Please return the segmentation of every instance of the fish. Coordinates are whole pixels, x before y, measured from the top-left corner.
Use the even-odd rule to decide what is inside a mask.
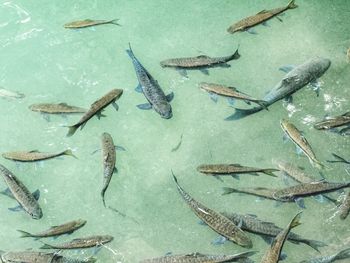
[[[285,229],[279,233],[273,241],[270,248],[267,250],[262,259],[260,262],[263,263],[275,263],[279,262],[279,260],[283,246],[291,229],[292,229],[296,227],[301,224],[299,221],[301,212],[298,212],[291,221]]]
[[[7,168],[0,164],[0,173],[7,185],[13,196],[19,204],[23,209],[25,211],[34,219],[38,219],[42,218],[43,215],[42,210],[38,202],[27,188],[15,175],[10,172]]]
[[[350,210],[350,192],[348,192],[343,202],[340,206],[339,209],[340,215],[340,219],[345,220],[349,214]]]
[[[288,187],[275,191],[273,194],[274,199],[280,201],[285,202],[292,201],[298,198],[302,197],[306,197],[320,194],[334,191],[345,188],[350,187],[350,182],[329,182],[325,180],[322,180],[309,183],[302,183],[294,186]]]
[[[90,257],[86,259],[80,260],[82,259],[76,259],[65,257],[60,255],[56,252],[52,253],[43,252],[29,251],[17,251],[15,252],[1,252],[0,255],[0,262],[5,263],[61,263],[93,263],[97,261],[97,259],[92,257]]]
[[[110,134],[105,132],[106,133],[103,133],[101,137],[102,147],[103,171],[103,187],[101,191],[101,194],[104,206],[106,207],[105,201],[105,197],[104,196],[112,177],[113,173],[117,171],[116,166],[115,168],[116,160],[116,155],[115,146],[112,138]]]
[[[243,174],[250,173],[248,174],[258,175],[258,173],[262,173],[275,177],[277,176],[272,172],[279,171],[278,169],[264,168],[257,168],[242,166],[239,164],[202,164],[197,167],[197,171],[198,171],[205,174],[214,175],[230,175]]]
[[[225,195],[233,193],[243,193],[256,196],[265,198],[273,200],[275,200],[274,195],[274,194],[277,190],[278,189],[274,189],[262,187],[249,187],[237,188],[227,187],[223,187],[224,193],[223,191],[222,195]]]
[[[225,67],[231,67],[227,62],[241,58],[237,48],[237,50],[232,54],[227,56],[219,57],[211,57],[204,55],[193,57],[174,58],[161,61],[160,64],[163,68],[168,67],[178,69],[183,76],[187,77],[186,70],[191,69],[198,69],[207,75],[209,74],[206,69],[212,67],[216,66]]]
[[[65,223],[61,225],[55,226],[53,226],[49,229],[42,232],[37,233],[33,234],[22,230],[18,230],[21,234],[22,238],[26,237],[43,238],[57,236],[64,234],[70,234],[82,227],[86,224],[85,220],[78,219],[80,220],[76,220]]]
[[[148,103],[138,105],[137,107],[144,110],[153,108],[161,117],[165,119],[169,119],[173,116],[172,112],[172,108],[169,102],[173,99],[175,93],[171,92],[170,94],[166,95],[159,85],[157,80],[155,80],[152,76],[143,66],[135,56],[133,52],[129,42],[129,49],[126,51],[133,63],[134,68],[139,82],[139,84],[135,90],[143,93],[148,102]]]
[[[257,252],[253,251],[247,251],[249,252],[244,252],[232,255],[214,255],[204,254],[197,252],[188,254],[174,255],[167,255],[162,257],[143,260],[139,262],[142,263],[213,263],[234,262],[232,261],[237,262],[238,259],[243,259],[251,256]]]
[[[295,4],[295,0],[293,0],[289,2],[287,6],[282,7],[269,10],[263,10],[256,14],[252,16],[247,17],[231,25],[226,31],[232,34],[239,31],[243,31],[248,30],[252,27],[261,23],[263,23],[272,18],[280,14],[289,9],[293,9],[299,7]],[[276,17],[279,19],[281,18]]]
[[[222,96],[236,99],[243,100],[249,104],[251,102],[257,103],[259,105],[266,108],[265,105],[266,102],[262,100],[252,97],[244,93],[239,91],[234,87],[230,87],[218,84],[202,82],[198,84],[200,88],[210,93],[213,93]]]
[[[281,119],[280,124],[282,129],[285,133],[302,151],[308,158],[311,163],[312,164],[319,168],[323,168],[325,167],[316,157],[311,147],[311,146],[302,133],[297,129],[295,125],[288,121],[289,120]]]
[[[29,106],[29,109],[33,111],[38,112],[50,114],[66,114],[85,113],[86,111],[87,110],[79,107],[69,105],[66,103],[60,103],[56,104],[48,103],[42,103],[38,104],[33,104]]]
[[[105,235],[101,236],[91,236],[83,238],[77,238],[65,243],[58,244],[52,245],[54,244],[49,244],[42,242],[44,245],[39,249],[71,249],[84,248],[88,248],[98,246],[111,242],[113,239],[113,237],[109,235]]]
[[[110,103],[114,106],[117,111],[118,109],[118,105],[116,104],[116,100],[117,100],[121,97],[123,93],[123,89],[113,89],[92,104],[91,104],[90,108],[82,117],[77,123],[71,126],[68,126],[69,130],[67,134],[67,138],[73,135],[80,126],[81,130],[85,125],[93,116],[97,115],[99,119],[102,115],[103,117],[102,112]]]
[[[335,163],[342,162],[340,163],[350,164],[350,161],[349,161],[342,157],[334,153],[332,153],[333,157],[337,158],[335,159],[337,160],[327,160],[327,162],[331,163]]]
[[[121,25],[116,22],[120,19],[104,20],[98,20],[84,19],[86,20],[75,21],[64,24],[64,28],[75,29],[83,28],[100,25],[108,24],[112,24],[120,26]]]
[[[69,149],[58,153],[54,153],[40,152],[38,150],[26,151],[22,151],[6,152],[2,154],[2,157],[11,160],[23,162],[31,162],[45,160],[65,155],[70,156],[71,156],[77,159],[77,157],[73,154],[72,150]]]
[[[260,219],[255,215],[248,214],[228,213],[221,213],[228,218],[243,230],[256,234],[261,235],[264,240],[272,241],[271,239],[276,236],[284,229],[277,226],[273,223],[264,221]],[[297,244],[302,243],[308,245],[314,249],[319,252],[319,247],[327,246],[328,245],[320,241],[307,239],[297,234],[290,232],[287,239],[292,242]]]
[[[181,195],[185,201],[190,207],[195,214],[212,229],[216,232],[225,237],[229,240],[243,247],[250,248],[252,247],[252,242],[248,236],[238,227],[230,220],[226,217],[203,205],[195,200],[186,192],[183,189],[178,183],[177,179],[173,173],[173,178],[176,184],[178,190]]]
[[[331,263],[340,260],[350,258],[350,248],[346,248],[348,249],[345,249],[332,255],[319,257],[310,259],[308,260],[304,260],[298,263]],[[344,262],[346,261],[341,261]]]
[[[293,67],[290,66],[286,71],[290,70],[278,84],[265,95],[262,100],[267,102],[263,104],[267,107],[282,99],[286,99],[291,98],[291,95],[299,90],[308,84],[314,82],[326,72],[331,65],[331,61],[328,59],[317,57],[308,60],[299,66]],[[265,108],[261,106],[248,109],[235,108],[235,112],[231,115],[226,118],[227,121],[236,120],[246,117],[250,115],[259,112]]]
[[[325,119],[322,121],[316,122],[313,126],[315,129],[320,130],[327,130],[335,128],[346,125],[350,125],[350,111],[339,116],[329,117]]]
[[[0,88],[0,97],[8,98],[21,99],[25,97],[26,96],[22,93],[17,92],[8,90],[6,89]]]

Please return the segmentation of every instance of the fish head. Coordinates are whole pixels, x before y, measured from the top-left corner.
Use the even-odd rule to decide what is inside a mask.
[[[246,248],[252,248],[253,246],[253,244],[251,240],[248,236],[244,234],[245,235],[242,235],[236,236],[236,238],[234,242],[235,242],[239,245]]]
[[[80,219],[76,220],[75,224],[77,227],[81,227],[85,225],[87,221],[85,220]]]
[[[170,104],[166,101],[164,102],[158,103],[157,105],[153,105],[154,110],[158,113],[159,113],[162,118],[169,119],[172,117],[172,109]]]
[[[289,122],[285,119],[281,119],[280,122],[280,124],[283,130],[285,130],[285,128],[288,124]]]
[[[103,243],[110,242],[114,239],[113,236],[107,235],[101,237],[101,242]]]
[[[328,59],[319,57],[315,57],[317,58],[312,59],[310,69],[311,67],[311,74],[316,78],[320,77],[327,71],[331,64],[331,61]]]
[[[36,207],[38,208],[35,208],[30,211],[29,212],[29,213],[33,219],[38,219],[42,218],[43,215],[42,210],[40,207]]]

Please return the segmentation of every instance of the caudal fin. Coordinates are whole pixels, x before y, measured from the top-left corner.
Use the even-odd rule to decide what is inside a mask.
[[[314,240],[303,240],[303,242],[311,247],[317,251],[320,252],[319,249],[319,247],[323,247],[328,245],[327,244],[323,242]]]
[[[71,149],[69,149],[63,152],[64,156],[65,155],[71,156],[77,159],[78,159],[73,153]]]
[[[255,108],[247,109],[243,109],[235,108],[235,113],[225,118],[226,121],[238,120],[255,113],[260,111],[264,108],[262,107],[253,107]]]
[[[293,1],[290,1],[287,7],[289,9],[293,9],[298,7],[299,6],[295,4],[295,0],[291,0]]]
[[[262,172],[265,174],[275,177],[278,177],[272,172],[276,172],[280,170],[277,169],[264,169]]]
[[[66,137],[70,137],[75,133],[79,126],[75,125],[71,126],[68,126],[69,130],[66,136]]]
[[[223,191],[222,195],[225,195],[233,193],[238,192],[236,189],[228,187],[223,187]]]
[[[301,211],[297,213],[294,217],[290,223],[290,229],[294,228],[300,225],[301,224],[300,219],[302,211]]]
[[[229,60],[239,59],[240,57],[240,53],[239,55],[238,47],[237,49],[233,55],[231,56]]]
[[[121,26],[117,21],[119,21],[119,19],[114,19],[110,21],[110,24],[112,24],[116,25]]]
[[[132,50],[130,42],[129,43],[129,49],[126,50],[127,53],[131,59],[134,59],[135,57]]]
[[[346,249],[341,251],[336,255],[335,259],[340,260],[338,259],[343,259],[350,258],[350,248],[348,248]]]
[[[30,237],[32,237],[32,234],[31,233],[20,230],[16,230],[21,233],[21,238]]]

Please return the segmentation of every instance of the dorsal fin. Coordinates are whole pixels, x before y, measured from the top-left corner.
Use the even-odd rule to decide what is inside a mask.
[[[67,103],[59,103],[58,105],[64,106],[68,106]]]
[[[195,58],[211,58],[208,56],[204,55],[200,55]]]
[[[267,13],[268,11],[264,9],[264,10],[261,11],[257,13],[257,15],[260,14]]]

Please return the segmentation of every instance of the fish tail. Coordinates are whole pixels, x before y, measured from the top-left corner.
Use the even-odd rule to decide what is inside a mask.
[[[288,3],[287,8],[289,9],[293,9],[298,7],[299,6],[295,4],[295,0],[292,0]]]
[[[29,237],[33,237],[31,233],[24,231],[20,230],[16,230],[21,233],[21,238]]]
[[[71,126],[66,126],[70,129],[69,130],[67,134],[66,137],[70,137],[75,133],[79,126],[75,125]]]
[[[240,192],[236,190],[236,189],[228,187],[223,187],[223,191],[222,195],[225,195],[237,192]]]
[[[323,247],[328,245],[327,244],[323,242],[314,240],[303,240],[303,242],[311,247],[317,251],[320,252],[319,249],[319,247]]]
[[[101,192],[101,195],[104,207],[106,207],[105,199],[104,194],[105,196],[105,191],[107,190],[103,189]]]
[[[229,60],[239,59],[241,55],[240,56],[238,49],[240,48],[237,48],[237,49],[233,55],[231,56]]]
[[[110,24],[112,24],[116,25],[121,26],[117,21],[119,21],[119,19],[114,19],[110,21]]]
[[[256,107],[249,109],[245,109],[235,108],[235,113],[225,118],[226,121],[238,120],[255,113],[260,111],[264,108],[262,107]]]
[[[335,259],[343,259],[350,258],[350,248],[346,248],[348,249],[345,249],[341,251],[336,255]]]
[[[265,169],[264,168],[263,173],[274,177],[278,177],[272,172],[276,172],[280,170],[277,169]]]
[[[129,49],[126,50],[127,53],[131,59],[134,59],[135,57],[132,50],[130,42],[128,43],[129,45]]]
[[[290,229],[294,228],[300,225],[301,224],[300,219],[302,211],[301,211],[297,213],[292,220],[290,224]]]
[[[42,244],[44,245],[39,248],[42,249],[50,249],[54,248],[54,247],[48,244],[44,243]]]
[[[72,156],[73,157],[77,159],[78,159],[73,153],[71,149],[68,149],[62,153],[65,155]]]

